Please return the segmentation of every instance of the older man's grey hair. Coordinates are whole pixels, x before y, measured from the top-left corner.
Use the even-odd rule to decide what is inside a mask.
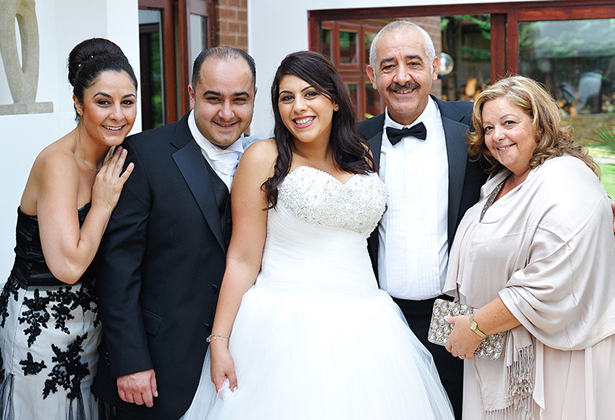
[[[373,40],[370,49],[370,58],[369,56],[370,65],[376,72],[377,68],[377,53],[376,49],[379,38],[384,34],[398,32],[403,32],[416,31],[423,35],[423,45],[430,67],[436,57],[435,50],[432,38],[429,35],[425,30],[415,23],[404,20],[397,20],[392,22],[391,22],[382,28],[377,34]]]

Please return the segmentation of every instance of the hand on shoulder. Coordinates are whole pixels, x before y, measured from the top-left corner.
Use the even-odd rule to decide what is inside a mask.
[[[118,147],[115,152],[107,162],[106,161],[98,173],[92,189],[92,199],[91,197],[92,206],[99,205],[108,210],[110,215],[115,207],[119,199],[121,192],[126,181],[134,169],[134,163],[130,162],[124,171],[123,167],[127,156],[127,151],[121,147]]]

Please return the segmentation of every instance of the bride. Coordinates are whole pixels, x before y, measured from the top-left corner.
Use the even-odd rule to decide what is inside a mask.
[[[244,154],[234,180],[232,198],[234,226],[208,354],[195,400],[183,419],[336,420],[453,419],[452,411],[430,355],[408,328],[399,310],[387,293],[378,289],[366,248],[366,238],[376,226],[386,207],[386,190],[376,172],[367,145],[355,132],[355,115],[348,91],[334,67],[321,54],[305,51],[288,55],[279,66],[271,90],[275,121],[275,139],[255,143]]]

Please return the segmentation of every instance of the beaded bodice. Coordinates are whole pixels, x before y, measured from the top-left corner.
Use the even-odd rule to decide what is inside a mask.
[[[374,230],[383,214],[386,206],[387,193],[384,184],[375,173],[364,175],[356,174],[344,184],[329,174],[309,166],[299,166],[288,175],[279,188],[278,197],[294,216],[311,224],[348,229],[367,237]]]

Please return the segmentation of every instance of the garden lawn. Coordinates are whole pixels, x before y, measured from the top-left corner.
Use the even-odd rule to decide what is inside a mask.
[[[602,173],[601,180],[604,187],[607,193],[611,198],[615,199],[615,164],[604,163],[599,164]]]
[[[590,156],[595,158],[601,170],[601,181],[607,193],[611,198],[615,199],[615,151],[608,147],[599,145],[591,145],[586,147]]]

